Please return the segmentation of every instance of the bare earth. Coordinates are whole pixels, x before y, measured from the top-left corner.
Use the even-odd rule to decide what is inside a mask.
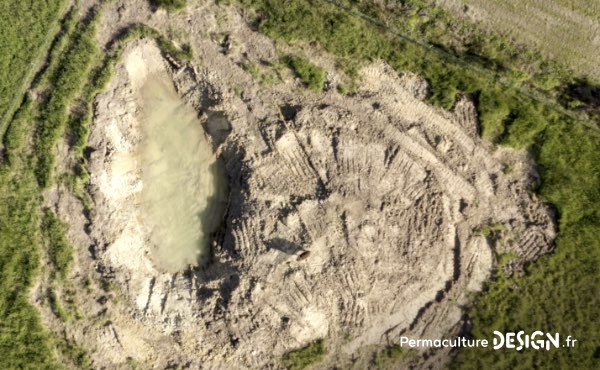
[[[48,201],[71,226],[70,237],[79,252],[73,280],[90,276],[113,287],[108,293],[93,287],[86,292],[79,308],[86,319],[64,326],[46,313],[48,327],[69,337],[89,351],[96,368],[119,368],[135,361],[144,368],[161,368],[177,364],[191,368],[281,368],[280,356],[323,338],[329,354],[317,368],[335,364],[345,368],[365,368],[374,348],[397,343],[401,334],[417,338],[439,338],[455,334],[463,327],[461,308],[489,276],[499,254],[511,253],[521,261],[530,261],[551,250],[555,229],[550,211],[527,190],[536,176],[525,154],[493,147],[479,139],[474,104],[463,98],[450,113],[422,102],[427,85],[415,75],[399,76],[384,63],[375,63],[362,69],[362,85],[355,97],[340,95],[335,88],[339,80],[330,58],[314,49],[310,58],[328,70],[328,89],[321,94],[309,93],[289,74],[273,86],[262,86],[240,67],[241,62],[278,61],[273,42],[250,30],[240,15],[230,9],[200,4],[174,16],[148,10],[145,1],[117,2],[108,8],[99,38],[104,42],[129,21],[142,21],[164,31],[186,34],[196,54],[194,62],[176,68],[163,58],[153,41],[131,42],[108,89],[98,97],[92,130],[89,191],[95,206],[87,219],[77,199],[60,188],[48,194]],[[151,256],[150,230],[140,215],[139,196],[145,186],[135,154],[140,144],[140,103],[137,91],[147,78],[157,74],[171,78],[180,97],[197,112],[217,157],[224,161],[230,186],[228,206],[219,231],[212,235],[212,262],[175,273],[160,270]],[[228,34],[233,46],[227,49],[211,35]],[[497,229],[496,241],[481,234],[488,224]],[[443,352],[427,361],[443,363],[446,358]]]

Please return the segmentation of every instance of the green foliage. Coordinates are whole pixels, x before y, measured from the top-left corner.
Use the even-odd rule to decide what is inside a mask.
[[[63,341],[59,341],[57,344],[58,349],[65,358],[71,361],[74,366],[78,369],[85,370],[92,369],[92,365],[91,360],[89,356],[85,350],[75,343],[70,343],[65,340]]]
[[[40,53],[40,50],[48,48],[58,24],[57,20],[67,1],[63,0],[47,1],[26,0],[20,1],[2,0],[0,4],[0,134],[2,135],[11,118],[12,113],[17,109],[22,100],[22,96],[30,81],[34,76],[35,70],[34,66],[40,63],[45,53]]]
[[[168,10],[169,11],[174,11],[179,10],[185,7],[186,5],[186,0],[149,0],[151,4],[155,7],[160,8],[164,8]]]
[[[257,21],[258,29],[274,38],[288,41],[317,42],[336,57],[339,66],[352,78],[363,63],[382,58],[399,71],[409,70],[423,75],[432,85],[431,102],[447,108],[452,106],[458,93],[467,93],[477,97],[484,136],[511,145],[530,149],[537,159],[542,177],[540,195],[556,206],[560,217],[560,234],[556,242],[557,250],[529,267],[524,276],[498,277],[470,311],[474,325],[473,336],[488,339],[492,330],[537,330],[556,331],[579,338],[578,347],[572,350],[511,352],[493,351],[483,349],[462,351],[455,366],[463,368],[547,367],[598,368],[599,334],[595,323],[600,314],[600,246],[597,236],[600,225],[600,145],[598,136],[539,100],[524,99],[520,91],[506,86],[531,86],[550,91],[568,80],[561,70],[505,43],[498,37],[466,31],[433,8],[425,8],[422,1],[403,1],[401,12],[383,12],[371,2],[342,2],[411,35],[437,41],[450,54],[461,55],[469,64],[459,63],[390,33],[368,21],[323,1],[240,0],[243,4],[255,7],[260,15]],[[63,24],[63,38],[58,38],[49,56],[50,64],[37,83],[51,95],[38,101],[22,95],[32,75],[32,64],[40,60],[53,35],[52,28],[65,1],[4,1],[0,4],[0,117],[10,125],[2,125],[5,162],[0,165],[0,369],[56,369],[55,346],[77,366],[84,368],[90,363],[84,352],[61,341],[52,341],[42,327],[37,311],[30,305],[28,293],[39,268],[41,245],[50,245],[49,254],[58,274],[65,276],[69,265],[69,248],[61,237],[61,224],[54,215],[43,211],[40,193],[51,181],[55,146],[68,124],[74,148],[81,152],[86,144],[93,96],[109,81],[114,66],[128,40],[144,37],[155,38],[164,53],[185,61],[193,57],[189,47],[179,48],[155,30],[144,25],[135,25],[119,36],[99,65],[95,65],[97,52],[93,38],[95,16],[76,26],[68,17]],[[301,368],[318,361],[326,354],[323,342],[319,341],[301,350],[287,354],[283,360],[289,368]],[[479,73],[481,65],[494,74]],[[55,298],[56,312],[60,312],[60,302]]]
[[[281,69],[285,67],[278,63],[274,64],[275,65],[268,64],[262,67],[258,67],[256,64],[249,62],[241,63],[241,67],[263,86],[271,86],[281,81]]]
[[[285,63],[304,84],[308,88],[316,92],[322,91],[324,86],[326,75],[324,70],[310,62],[308,59],[299,56],[291,55],[282,56],[282,62]]]
[[[285,367],[290,370],[302,370],[309,366],[318,362],[325,356],[326,352],[325,346],[323,340],[317,340],[317,341],[305,347],[295,351],[290,352],[283,356],[282,362]]]
[[[261,75],[260,69],[253,63],[248,62],[242,64],[241,67],[247,72],[255,79],[260,79]]]
[[[50,210],[42,210],[42,199],[40,195],[43,187],[48,185],[51,178],[55,145],[62,137],[69,113],[82,89],[96,53],[94,34],[95,8],[84,21],[80,22],[75,16],[76,10],[69,12],[62,24],[63,29],[55,39],[48,57],[48,63],[33,84],[35,89],[39,90],[41,98],[34,100],[26,94],[10,122],[2,139],[5,151],[5,160],[0,166],[0,265],[0,364],[3,369],[34,369],[57,368],[55,346],[61,346],[62,340],[49,337],[41,325],[38,312],[29,304],[28,292],[39,269],[41,247],[45,245],[51,265],[51,279],[63,279],[68,275],[73,251],[64,238],[64,226]],[[56,290],[52,288],[47,291],[48,305],[59,318],[68,319],[71,314],[62,305]],[[28,12],[23,11],[10,26],[19,28],[26,24],[18,17],[29,18]],[[30,60],[34,60],[37,53],[47,54],[34,44],[30,51]],[[4,2],[0,6],[16,7],[16,1]],[[20,86],[13,86],[14,94],[21,94]],[[26,35],[30,29],[21,29],[19,33]],[[35,2],[34,9],[46,2]],[[45,32],[52,28],[47,24]],[[28,64],[28,69],[35,70]]]
[[[69,10],[63,20],[62,19],[60,30],[51,44],[50,50],[46,58],[48,62],[41,69],[32,83],[33,86],[41,86],[49,83],[49,79],[57,73],[58,63],[52,63],[52,61],[58,60],[68,46],[73,32],[77,26],[79,21],[79,10],[77,6],[73,6]]]
[[[13,299],[8,306],[3,306],[2,317],[0,324],[0,364],[3,369],[52,369],[58,368],[51,350],[49,338],[40,321],[39,314],[34,307],[30,305],[27,299],[27,294],[24,292]]]
[[[511,112],[507,101],[500,89],[495,89],[493,90],[485,90],[480,93],[478,101],[479,115],[480,120],[485,123],[482,128],[481,136],[487,140],[493,141],[503,136],[505,128],[505,123]]]
[[[53,265],[53,272],[58,280],[64,280],[70,271],[73,258],[73,248],[68,242],[65,237],[66,225],[60,221],[54,213],[49,209],[45,209],[43,212],[42,225],[41,225],[44,235],[44,239],[48,246],[48,253],[50,261]]]
[[[529,267],[524,276],[507,278],[500,273],[487,293],[479,298],[470,313],[472,317],[474,326],[473,335],[477,338],[491,338],[493,330],[506,331],[523,330],[528,333],[538,330],[560,333],[563,340],[566,335],[573,335],[578,341],[575,348],[564,348],[548,351],[526,350],[520,353],[513,351],[495,351],[488,349],[471,349],[460,353],[454,367],[461,369],[478,369],[482,368],[499,369],[513,368],[517,369],[550,368],[597,369],[600,364],[598,356],[598,345],[600,341],[600,334],[594,324],[600,314],[600,289],[597,283],[600,278],[600,244],[597,237],[599,207],[597,199],[592,205],[595,215],[591,217],[585,217],[565,228],[560,233],[557,242],[557,250],[553,255],[544,257]]]
[[[409,364],[418,357],[414,352],[406,348],[401,347],[398,345],[393,346],[389,346],[378,352],[377,352],[373,361],[376,369],[388,369],[409,368]]]
[[[1,1],[0,6],[0,40],[0,116],[7,124],[0,124],[6,160],[0,164],[0,369],[49,369],[57,367],[51,339],[43,327],[37,311],[29,302],[29,290],[38,272],[40,259],[40,247],[43,243],[41,231],[40,193],[34,173],[35,156],[31,154],[29,146],[32,128],[37,117],[37,104],[26,95],[23,99],[24,90],[32,79],[37,65],[44,55],[57,29],[59,13],[66,1]]]
[[[114,59],[119,56],[127,42],[133,40],[144,38],[150,38],[155,40],[163,53],[168,54],[169,56],[182,61],[190,61],[193,57],[193,51],[189,45],[182,45],[181,47],[177,47],[173,42],[165,37],[157,30],[144,24],[134,24],[123,31],[113,42],[111,52],[108,56]]]
[[[49,83],[52,93],[49,99],[43,103],[40,109],[39,125],[37,129],[36,145],[37,162],[36,175],[39,185],[43,188],[50,184],[54,162],[53,152],[58,141],[63,135],[67,124],[69,104],[82,90],[97,51],[94,38],[95,30],[96,9],[92,7],[89,21],[81,23],[74,32],[69,45],[63,55],[55,62],[57,66],[54,75],[49,78]]]
[[[54,314],[59,319],[64,322],[68,321],[69,317],[68,313],[67,313],[62,304],[55,290],[51,288],[49,288],[46,293],[48,301],[50,308]]]
[[[43,329],[38,312],[30,305],[28,292],[38,271],[40,255],[38,247],[41,243],[39,229],[40,217],[37,211],[39,203],[38,189],[31,173],[10,170],[3,166],[0,169],[0,325],[0,367],[4,369],[20,368],[25,369],[52,368],[54,361],[47,334]]]
[[[480,231],[481,235],[487,238],[493,238],[499,233],[503,230],[503,226],[500,224],[490,224],[481,226]]]

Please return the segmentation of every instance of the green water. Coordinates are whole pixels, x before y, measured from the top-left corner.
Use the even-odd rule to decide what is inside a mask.
[[[225,172],[221,162],[216,160],[195,110],[183,103],[177,94],[171,81],[166,76],[157,75],[149,77],[140,92],[142,107],[141,117],[143,138],[140,144],[143,188],[141,194],[141,221],[151,230],[150,239],[153,261],[159,269],[169,272],[177,272],[191,265],[203,264],[209,256],[210,235],[220,224],[226,204],[227,185]]]

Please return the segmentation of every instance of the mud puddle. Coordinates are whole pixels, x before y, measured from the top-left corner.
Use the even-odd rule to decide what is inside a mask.
[[[215,158],[195,110],[183,103],[167,76],[159,74],[149,77],[140,90],[139,97],[142,103],[142,111],[141,115],[143,138],[140,147],[143,187],[141,194],[140,214],[143,222],[150,230],[150,241],[153,259],[157,267],[168,272],[177,272],[191,265],[203,264],[209,256],[210,235],[217,227],[221,220],[226,203],[227,185],[225,172],[222,163]]]

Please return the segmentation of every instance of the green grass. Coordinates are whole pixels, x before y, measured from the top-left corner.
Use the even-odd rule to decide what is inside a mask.
[[[477,103],[484,138],[501,144],[529,150],[538,163],[542,181],[537,190],[542,198],[557,208],[560,232],[555,252],[530,265],[523,276],[515,275],[508,279],[499,275],[489,286],[488,292],[480,295],[469,312],[474,324],[473,335],[488,339],[494,329],[517,331],[521,329],[553,331],[558,330],[564,335],[571,335],[581,341],[578,348],[544,352],[497,352],[484,349],[461,352],[455,365],[460,368],[554,367],[567,364],[572,368],[590,369],[600,367],[600,331],[595,324],[600,316],[600,246],[596,232],[600,229],[600,142],[599,133],[583,125],[595,125],[584,115],[566,111],[559,103],[561,87],[573,82],[574,76],[559,64],[547,62],[536,53],[527,51],[495,35],[487,34],[451,17],[419,0],[398,2],[395,10],[383,10],[369,1],[340,1],[346,8],[342,9],[325,0],[239,0],[241,6],[254,9],[246,14],[256,14],[251,20],[261,33],[290,44],[315,42],[335,57],[340,68],[352,77],[361,65],[381,58],[399,72],[410,71],[425,77],[431,85],[430,103],[451,109],[459,93],[471,95]],[[437,48],[422,47],[419,42],[436,44]],[[358,9],[371,20],[357,15]]]
[[[538,190],[542,197],[556,206],[561,219],[556,252],[531,265],[523,276],[505,277],[499,274],[469,312],[474,322],[473,336],[487,338],[492,330],[552,330],[576,337],[580,345],[576,349],[545,352],[497,352],[486,350],[463,351],[455,362],[458,368],[547,367],[598,368],[600,341],[596,320],[600,315],[599,286],[600,246],[597,236],[600,225],[600,141],[597,135],[554,106],[522,95],[522,87],[544,91],[543,97],[551,101],[558,96],[557,87],[570,81],[560,67],[543,61],[535,54],[519,53],[519,49],[497,38],[478,34],[432,10],[424,16],[420,15],[420,1],[404,1],[412,6],[407,13],[383,13],[369,2],[355,2],[363,12],[411,35],[438,42],[449,53],[462,56],[476,67],[471,68],[393,35],[370,22],[322,1],[298,1],[240,0],[244,5],[254,7],[261,16],[256,19],[258,29],[271,37],[291,43],[315,41],[337,58],[338,66],[354,79],[360,65],[375,59],[384,59],[398,71],[409,70],[423,75],[432,85],[431,103],[451,108],[458,93],[467,93],[477,99],[484,136],[503,144],[529,149],[539,163],[542,182]],[[50,64],[37,83],[36,89],[53,93],[40,100],[21,96],[31,75],[32,67],[44,53],[64,2],[12,1],[0,3],[0,20],[2,31],[0,46],[0,114],[10,116],[2,141],[5,149],[4,160],[0,166],[0,367],[31,369],[56,368],[57,351],[83,367],[89,361],[83,351],[75,350],[72,355],[65,355],[64,341],[52,339],[42,327],[38,313],[29,303],[28,292],[39,270],[41,245],[49,245],[49,256],[58,276],[66,277],[70,266],[69,249],[61,235],[62,225],[53,214],[44,211],[40,194],[55,179],[53,158],[57,141],[69,133],[73,148],[81,153],[86,145],[93,97],[105,86],[127,40],[144,37],[155,38],[164,52],[184,61],[192,56],[190,48],[178,48],[155,30],[145,26],[133,26],[119,37],[106,55],[100,55],[93,41],[93,18],[76,24],[66,18],[64,38],[59,38],[50,54]],[[287,355],[288,366],[306,366],[325,355],[324,343],[318,342],[304,349]],[[306,81],[311,81],[311,72],[306,72]],[[501,76],[502,84],[490,76]],[[483,66],[491,75],[479,72]]]
[[[169,11],[175,11],[183,9],[186,5],[186,0],[149,0],[152,6],[156,7],[157,8],[163,8]]]
[[[39,184],[43,189],[51,184],[52,174],[54,163],[54,153],[57,143],[64,135],[72,102],[82,91],[88,74],[98,53],[94,38],[95,30],[96,10],[92,9],[87,20],[80,23],[74,31],[70,43],[63,54],[59,57],[54,74],[49,77],[48,85],[52,92],[49,98],[41,104],[39,111],[37,134],[35,138],[37,161],[36,176]]]
[[[283,69],[287,67],[280,63],[270,64],[262,66],[257,66],[256,64],[249,62],[241,63],[241,67],[257,81],[258,81],[260,85],[265,87],[272,86],[282,80],[281,75]]]
[[[600,331],[595,323],[600,314],[600,242],[597,237],[600,226],[600,171],[598,167],[598,158],[600,151],[600,138],[570,121],[552,125],[544,133],[544,139],[539,146],[537,158],[543,181],[539,191],[544,198],[558,207],[560,218],[560,231],[556,244],[556,251],[531,265],[523,276],[506,277],[500,272],[486,294],[481,295],[470,311],[474,326],[473,335],[477,338],[491,338],[493,330],[506,331],[524,330],[528,332],[539,330],[559,333],[563,336],[571,335],[579,341],[575,349],[559,349],[547,352],[529,350],[522,353],[484,349],[461,351],[454,367],[462,369],[490,368],[499,369],[509,368],[522,369],[554,367],[560,368],[595,369],[600,367]]]
[[[325,356],[326,352],[325,346],[323,340],[319,340],[303,348],[290,352],[283,356],[282,363],[289,370],[301,370],[320,361]]]
[[[78,24],[79,20],[79,10],[77,6],[74,6],[70,8],[61,22],[60,30],[52,42],[49,53],[46,57],[46,63],[42,66],[41,70],[37,73],[36,77],[32,82],[32,86],[40,86],[48,84],[51,77],[54,76],[59,65],[52,62],[59,59],[69,45],[73,32]]]
[[[63,280],[67,278],[72,264],[73,255],[73,248],[65,238],[67,227],[64,223],[60,221],[56,215],[48,208],[44,209],[41,224],[41,228],[44,234],[44,239],[48,246],[48,255],[53,267],[52,272],[53,274],[52,279]]]
[[[75,352],[60,350],[71,347],[64,344],[65,339],[49,335],[42,326],[38,313],[28,300],[29,289],[38,275],[43,250],[50,263],[48,270],[51,287],[46,292],[46,299],[50,308],[59,319],[66,320],[71,318],[72,297],[68,298],[66,307],[54,284],[67,280],[72,260],[72,247],[68,244],[64,235],[66,227],[51,210],[42,208],[42,191],[51,184],[54,177],[53,167],[56,144],[63,138],[70,111],[75,105],[82,92],[98,51],[94,39],[94,25],[98,15],[97,9],[93,8],[83,21],[75,18],[76,10],[70,11],[62,23],[63,30],[55,37],[48,55],[48,62],[32,85],[32,89],[40,95],[35,100],[28,94],[20,98],[22,103],[14,115],[2,138],[4,146],[4,160],[0,165],[0,267],[0,319],[2,326],[0,333],[0,367],[4,369],[42,369],[59,368],[57,362],[71,361],[75,364],[85,364],[80,349],[73,358],[68,357]],[[46,50],[31,49],[32,53],[46,54]]]
[[[281,58],[283,63],[287,65],[293,72],[303,83],[308,88],[316,92],[322,91],[324,86],[326,75],[325,71],[312,63],[307,59],[296,55],[286,55]]]
[[[41,63],[46,52],[40,52],[48,47],[54,34],[58,29],[58,20],[67,2],[63,0],[46,1],[28,0],[19,1],[3,0],[0,4],[0,53],[0,135],[2,135],[13,113],[20,104],[23,93],[35,73],[35,66]]]
[[[503,231],[503,225],[501,224],[487,224],[481,226],[479,231],[483,237],[490,239],[495,239],[498,235],[500,233]]]
[[[389,369],[408,368],[412,361],[418,358],[418,354],[406,348],[400,347],[399,345],[387,347],[376,353],[373,361],[375,368],[380,369]]]
[[[47,333],[43,328],[37,311],[28,301],[28,294],[39,269],[41,237],[39,230],[40,220],[39,209],[40,199],[36,181],[31,171],[18,171],[2,166],[0,173],[0,197],[2,206],[0,206],[0,367],[7,369],[21,368],[25,369],[52,368],[55,361]]]
[[[66,341],[62,341],[60,345],[58,345],[58,349],[64,357],[70,359],[73,364],[77,369],[84,370],[93,369],[91,361],[88,354],[85,350],[75,343],[69,343]]]
[[[64,1],[41,2],[37,1],[1,1],[0,6],[0,92],[0,123],[5,159],[0,164],[0,367],[4,369],[44,369],[57,368],[53,340],[42,326],[38,312],[29,302],[29,290],[38,273],[40,260],[40,247],[43,243],[40,228],[42,221],[40,209],[40,193],[34,173],[35,156],[29,151],[28,143],[31,138],[32,125],[36,122],[35,103],[29,98],[22,95],[44,55],[58,27],[59,13],[64,7]]]

